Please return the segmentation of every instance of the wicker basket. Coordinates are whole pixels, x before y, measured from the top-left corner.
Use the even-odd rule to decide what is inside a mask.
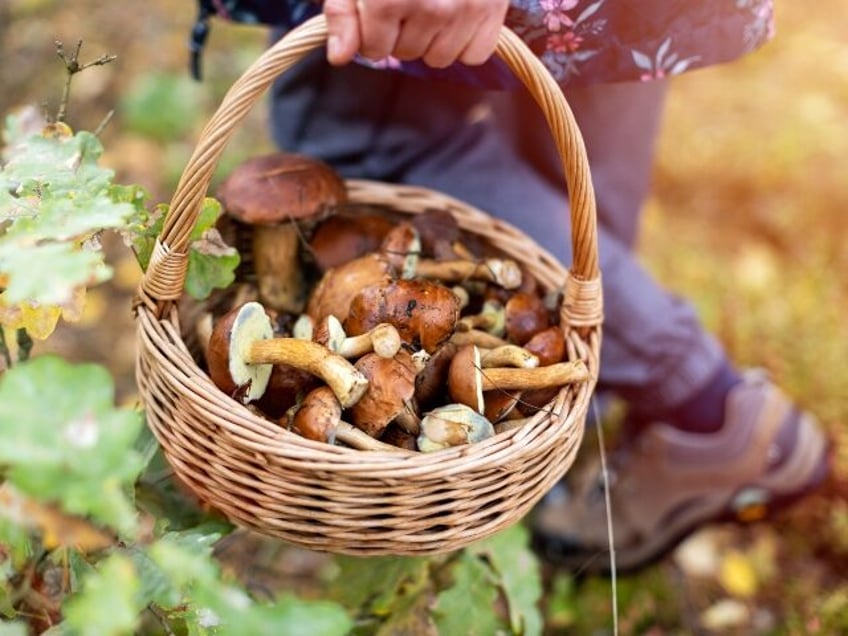
[[[186,271],[189,235],[218,159],[235,128],[276,77],[326,40],[326,24],[320,15],[294,30],[267,51],[234,84],[205,128],[177,187],[170,210],[136,299],[138,338],[137,379],[149,422],[175,472],[202,498],[238,524],[306,548],[337,553],[417,555],[451,552],[519,521],[572,464],[583,434],[588,403],[597,378],[602,314],[594,200],[583,142],[562,92],[538,60],[512,32],[504,28],[496,51],[533,94],[546,116],[560,152],[571,199],[573,265],[569,272],[520,231],[448,196],[427,189],[361,181],[348,182],[353,202],[385,204],[410,215],[435,207],[451,210],[464,230],[475,233],[527,267],[546,290],[562,290],[561,325],[566,334],[570,359],[583,358],[590,371],[590,380],[565,388],[525,425],[479,443],[431,453],[401,453],[362,451],[307,440],[258,416],[217,389],[199,366],[182,337],[178,307]]]

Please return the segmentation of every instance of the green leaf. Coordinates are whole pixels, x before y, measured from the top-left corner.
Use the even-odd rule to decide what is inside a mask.
[[[8,149],[8,160],[0,169],[0,220],[8,220],[6,230],[0,237],[0,271],[7,280],[4,303],[10,305],[25,302],[46,306],[66,304],[80,287],[100,283],[112,274],[105,264],[98,243],[91,239],[104,229],[124,227],[136,209],[131,202],[113,198],[111,187],[114,172],[96,165],[103,151],[99,140],[91,133],[81,132],[69,137],[30,136]]]
[[[385,616],[399,594],[404,583],[427,575],[429,562],[426,558],[410,557],[375,557],[369,558],[341,556],[334,559],[339,570],[330,589],[330,597],[353,610],[364,609],[368,612],[380,616]]]
[[[29,632],[25,623],[17,621],[11,622],[4,622],[0,622],[0,636],[27,636]]]
[[[453,585],[440,593],[433,609],[433,617],[439,629],[440,634],[462,634],[468,636],[490,636],[502,632],[504,628],[493,611],[493,606],[498,596],[497,582],[490,568],[480,559],[467,551],[463,551],[451,569]]]
[[[116,553],[106,558],[95,571],[84,579],[81,592],[73,596],[65,603],[64,612],[67,625],[77,634],[84,636],[122,636],[133,633],[138,621],[139,614],[143,607],[137,602],[140,583],[138,574],[131,560],[127,556]]]
[[[100,283],[108,279],[113,271],[104,262],[101,252],[84,251],[74,244],[66,243],[44,243],[36,245],[18,245],[10,238],[4,241],[0,240],[0,272],[9,276],[3,300],[9,305],[26,301],[48,306],[61,305],[71,301],[77,287]]]
[[[216,288],[225,288],[235,280],[235,271],[240,261],[240,257],[236,249],[225,244],[215,226],[216,222],[222,211],[221,205],[217,200],[207,197],[204,201],[196,223],[189,238],[191,239],[185,289],[188,294],[197,300],[204,300]]]
[[[202,300],[208,297],[215,288],[227,288],[235,279],[235,271],[240,261],[240,256],[234,248],[227,247],[217,241],[209,240],[202,249],[209,249],[213,251],[206,253],[193,246],[189,253],[189,259],[185,287],[186,293],[196,300]]]
[[[109,372],[102,367],[90,364],[73,365],[55,356],[43,356],[9,369],[0,383],[0,464],[7,465],[7,479],[23,492],[37,500],[58,502],[66,512],[88,515],[125,533],[133,532],[137,514],[124,490],[132,485],[140,472],[142,462],[133,445],[141,427],[140,413],[114,407],[114,385]]]
[[[538,560],[529,548],[529,533],[523,525],[517,524],[469,547],[471,553],[486,558],[499,577],[500,586],[507,600],[512,632],[526,636],[534,636],[542,633],[543,620],[539,605],[543,593],[541,575]]]
[[[253,601],[245,591],[220,579],[220,568],[207,553],[208,546],[204,538],[189,540],[191,535],[185,534],[179,537],[169,536],[154,543],[149,550],[150,557],[183,593],[184,602],[191,605],[193,612],[187,612],[186,619],[191,634],[202,634],[214,627],[214,633],[222,636],[248,634],[260,636],[282,634],[289,636],[342,636],[350,630],[352,623],[346,612],[340,606],[328,601],[302,601],[292,597],[284,597],[272,604],[259,604]]]

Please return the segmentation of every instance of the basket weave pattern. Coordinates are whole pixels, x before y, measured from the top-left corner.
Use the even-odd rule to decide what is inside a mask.
[[[392,554],[418,555],[451,552],[519,521],[573,463],[584,429],[586,413],[598,371],[602,311],[597,257],[594,201],[582,139],[558,88],[537,59],[505,28],[497,51],[536,98],[547,118],[562,157],[571,199],[573,263],[570,272],[518,230],[462,202],[430,189],[361,181],[347,182],[352,202],[387,205],[410,216],[431,208],[449,209],[464,230],[477,234],[523,265],[546,290],[563,290],[561,325],[566,335],[569,359],[585,360],[591,380],[563,388],[555,399],[523,426],[478,443],[431,453],[361,451],[307,440],[258,416],[217,389],[197,363],[182,336],[176,301],[181,297],[189,235],[220,154],[237,124],[277,75],[326,40],[326,25],[320,16],[293,31],[270,49],[235,83],[204,131],[179,183],[155,253],[140,286],[136,306],[138,334],[137,380],[151,427],[178,476],[202,498],[241,525],[310,549],[359,555]]]

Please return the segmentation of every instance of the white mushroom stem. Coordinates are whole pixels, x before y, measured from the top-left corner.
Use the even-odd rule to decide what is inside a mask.
[[[335,439],[340,442],[355,449],[370,451],[379,451],[403,454],[413,454],[413,452],[396,446],[385,443],[370,436],[360,429],[345,421],[340,420],[337,425],[335,432]]]
[[[337,353],[347,358],[357,358],[372,351],[383,358],[393,358],[401,348],[401,339],[397,330],[392,324],[382,323],[365,333],[354,336],[346,336],[339,345]]]
[[[314,342],[292,338],[273,338],[251,342],[243,356],[244,363],[251,365],[276,364],[286,364],[306,371],[322,379],[333,391],[336,397],[344,408],[350,407],[358,401],[367,389],[368,381],[349,361],[342,356],[332,352],[322,345]]]
[[[518,264],[510,259],[502,259],[490,258],[479,261],[474,261],[462,259],[439,261],[428,259],[420,259],[417,265],[416,275],[425,278],[436,279],[444,283],[451,282],[461,282],[467,280],[482,280],[494,283],[506,289],[515,289],[521,285],[522,273]]]
[[[488,368],[482,370],[482,388],[483,392],[497,389],[504,390],[531,390],[559,386],[587,380],[589,376],[588,370],[582,359],[569,362],[563,362],[543,367],[533,368]]]
[[[354,336],[348,336],[339,320],[333,315],[329,315],[322,320],[314,331],[313,338],[316,342],[325,346],[331,351],[349,359],[358,358],[373,351],[382,358],[393,358],[400,349],[402,343],[399,332],[393,325],[386,323],[380,323],[364,333]]]
[[[304,340],[313,340],[315,326],[312,317],[307,314],[301,314],[294,323],[292,329],[292,337]]]
[[[539,358],[525,348],[511,344],[506,344],[490,349],[481,348],[480,352],[481,358],[481,367],[486,368],[498,367],[535,368],[539,366]]]

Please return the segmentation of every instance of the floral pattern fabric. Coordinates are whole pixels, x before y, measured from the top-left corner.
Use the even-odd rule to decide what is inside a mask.
[[[571,87],[603,82],[646,80],[679,74],[692,69],[730,61],[754,50],[774,35],[773,0],[512,0],[506,22],[528,45],[562,86]],[[289,28],[320,12],[320,2],[316,0],[199,0],[202,7],[227,19]],[[516,81],[503,64],[496,60],[479,67],[467,67],[457,64],[447,69],[430,69],[419,62],[403,62],[391,59],[375,62],[362,59],[362,63],[494,88],[510,87]]]

